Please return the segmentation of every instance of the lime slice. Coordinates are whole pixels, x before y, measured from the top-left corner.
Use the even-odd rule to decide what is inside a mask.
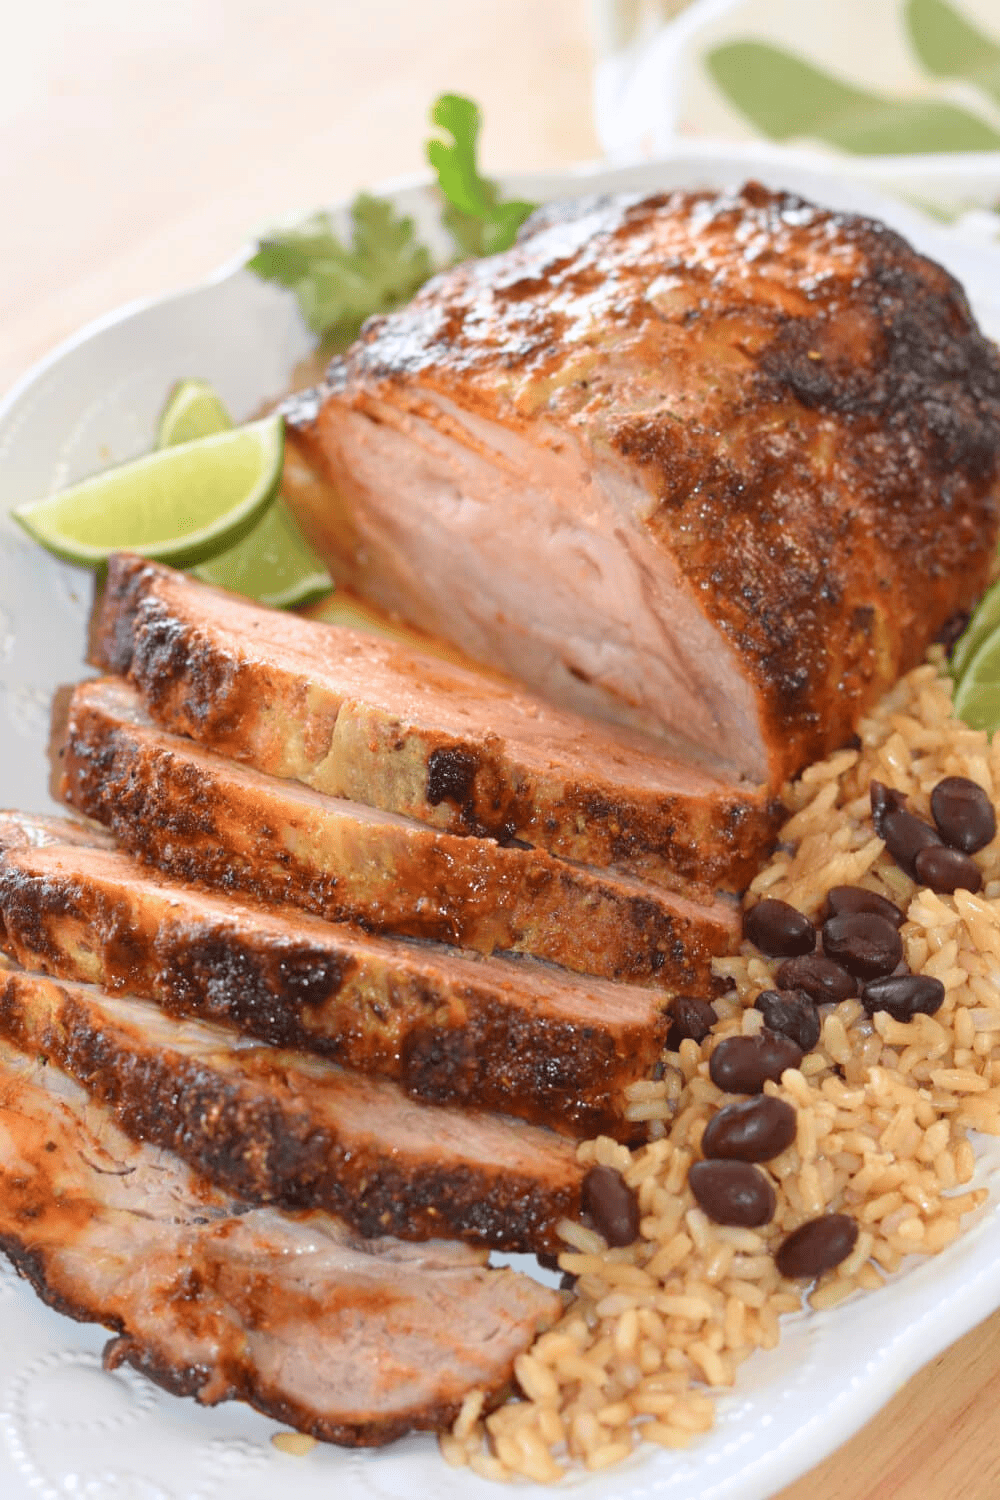
[[[156,447],[163,448],[199,439],[232,428],[233,422],[220,397],[208,382],[200,379],[183,379],[173,387],[159,420]]]
[[[950,670],[957,681],[961,678],[973,657],[989,636],[1000,627],[1000,582],[988,590],[973,613],[969,623],[956,645],[951,657]]]
[[[1000,726],[1000,627],[997,627],[982,643],[969,661],[955,689],[953,704],[955,714],[973,728],[992,732]]]
[[[315,602],[331,592],[334,583],[320,559],[303,537],[283,498],[279,496],[252,532],[236,545],[191,570],[201,579],[276,608],[291,608]]]
[[[130,550],[182,567],[202,561],[233,545],[251,530],[275,498],[281,480],[284,442],[283,421],[277,414],[249,425],[155,452],[95,476],[53,496],[17,507],[11,514],[27,532],[49,550],[68,561],[93,566],[103,563],[114,550]]]
[[[255,528],[238,543],[191,570],[201,579],[275,608],[289,608],[313,603],[330,593],[334,584],[322,561],[305,540],[280,494]],[[160,419],[157,442],[159,447],[232,428],[230,415],[212,386],[202,379],[185,379],[174,386]]]

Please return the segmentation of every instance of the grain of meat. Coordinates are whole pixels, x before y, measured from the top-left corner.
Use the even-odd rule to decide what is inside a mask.
[[[879,1286],[912,1254],[934,1254],[947,1247],[987,1195],[971,1185],[975,1161],[969,1131],[1000,1134],[1000,840],[973,855],[984,881],[981,893],[936,894],[905,875],[873,830],[869,786],[873,778],[905,794],[911,815],[928,818],[932,790],[946,776],[967,776],[995,801],[1000,783],[1000,744],[950,718],[950,687],[939,656],[907,675],[860,728],[860,748],[841,751],[809,769],[783,793],[791,813],[778,851],[754,881],[745,904],[779,898],[821,923],[832,887],[857,885],[892,902],[906,914],[900,935],[910,970],[940,981],[945,998],[936,1013],[901,1022],[882,1010],[869,1015],[857,996],[822,1004],[820,1043],[762,1093],[795,1109],[794,1142],[756,1169],[772,1181],[777,1199],[773,1221],[757,1229],[713,1224],[695,1200],[687,1180],[707,1124],[732,1099],[710,1081],[708,1061],[722,1038],[759,1035],[765,1023],[755,998],[774,985],[780,962],[766,960],[749,945],[714,968],[733,988],[715,1002],[717,1024],[702,1042],[687,1038],[665,1056],[664,1077],[630,1086],[628,1114],[648,1126],[649,1143],[634,1150],[602,1137],[579,1146],[580,1161],[615,1168],[639,1197],[640,1237],[629,1247],[610,1248],[595,1231],[566,1221],[560,1266],[578,1279],[561,1320],[515,1366],[523,1397],[484,1418],[474,1393],[441,1448],[447,1460],[490,1478],[556,1481],[574,1462],[599,1471],[627,1457],[641,1441],[683,1449],[714,1424],[714,1393],[731,1385],[742,1362],[756,1349],[778,1344],[781,1316],[807,1302],[818,1310]],[[822,1251],[846,1257],[811,1283],[783,1278],[774,1259],[798,1229],[815,1221]],[[797,1236],[781,1260],[798,1268]]]

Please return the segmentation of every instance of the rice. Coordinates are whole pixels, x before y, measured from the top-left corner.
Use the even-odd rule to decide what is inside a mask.
[[[781,1316],[807,1303],[817,1310],[881,1286],[908,1256],[938,1254],[959,1235],[962,1219],[984,1203],[986,1190],[968,1188],[975,1166],[968,1131],[1000,1132],[1000,838],[975,856],[983,874],[983,892],[942,896],[916,886],[893,861],[872,829],[868,784],[875,778],[908,793],[910,810],[928,819],[930,792],[945,775],[970,776],[995,800],[1000,780],[1000,747],[951,717],[950,685],[940,652],[901,681],[859,730],[860,745],[810,767],[783,794],[790,813],[778,850],[749,887],[747,908],[765,896],[782,898],[815,919],[834,884],[861,885],[891,899],[908,914],[901,934],[909,967],[941,979],[946,997],[938,1013],[901,1024],[882,1011],[870,1018],[856,998],[825,1007],[817,1048],[764,1092],[786,1099],[798,1111],[795,1143],[764,1167],[776,1189],[777,1207],[772,1223],[753,1231],[714,1224],[695,1203],[686,1179],[709,1117],[730,1100],[707,1074],[710,1053],[722,1037],[756,1033],[764,1022],[752,1002],[772,985],[777,965],[750,948],[715,963],[717,975],[729,983],[711,1037],[664,1054],[663,1078],[638,1082],[626,1091],[627,1119],[646,1123],[649,1143],[631,1151],[606,1137],[580,1144],[579,1161],[616,1167],[639,1196],[641,1238],[627,1249],[609,1248],[595,1230],[564,1220],[561,1267],[578,1278],[561,1320],[518,1361],[516,1372],[522,1396],[483,1418],[480,1397],[470,1397],[442,1446],[450,1463],[466,1463],[484,1477],[552,1482],[574,1464],[598,1471],[626,1459],[640,1442],[683,1449],[713,1425],[713,1392],[731,1387],[739,1367],[755,1350],[778,1344]],[[779,1275],[773,1252],[803,1222],[832,1211],[852,1215],[860,1229],[849,1257],[808,1289]]]

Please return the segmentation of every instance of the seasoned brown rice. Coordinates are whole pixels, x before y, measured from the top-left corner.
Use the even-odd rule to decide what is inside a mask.
[[[779,1276],[772,1254],[790,1230],[824,1212],[844,1212],[858,1220],[859,1236],[851,1255],[806,1292],[812,1308],[829,1308],[855,1293],[877,1289],[909,1254],[937,1254],[959,1235],[962,1217],[982,1204],[983,1190],[966,1190],[975,1164],[968,1129],[1000,1133],[1000,838],[974,857],[984,873],[982,893],[941,896],[917,887],[887,854],[870,821],[869,784],[873,777],[907,793],[911,810],[927,818],[930,792],[942,776],[963,775],[978,782],[995,802],[1000,781],[1000,745],[951,718],[950,684],[939,655],[903,679],[859,730],[860,748],[842,751],[810,768],[784,794],[790,813],[778,851],[753,882],[745,903],[778,896],[815,918],[834,884],[859,884],[888,897],[908,913],[902,934],[909,967],[941,979],[946,997],[938,1013],[901,1024],[882,1011],[869,1018],[856,998],[825,1008],[820,1044],[767,1092],[786,1099],[797,1109],[797,1139],[767,1167],[778,1196],[774,1220],[759,1231],[724,1227],[711,1222],[693,1200],[686,1178],[708,1119],[727,1098],[708,1077],[708,1058],[721,1037],[758,1032],[764,1022],[752,1001],[772,983],[776,965],[750,948],[715,965],[732,990],[715,1005],[720,1020],[702,1045],[687,1040],[665,1058],[664,1078],[636,1083],[627,1092],[629,1119],[647,1124],[649,1143],[633,1151],[605,1137],[581,1144],[579,1159],[618,1168],[639,1196],[642,1234],[634,1246],[611,1250],[594,1230],[564,1220],[562,1268],[578,1277],[562,1318],[515,1365],[522,1396],[483,1419],[481,1393],[471,1395],[441,1446],[446,1460],[490,1478],[556,1481],[573,1462],[595,1471],[620,1462],[642,1441],[682,1449],[713,1425],[713,1391],[727,1388],[748,1355],[779,1342],[781,1315],[801,1307],[802,1287]]]

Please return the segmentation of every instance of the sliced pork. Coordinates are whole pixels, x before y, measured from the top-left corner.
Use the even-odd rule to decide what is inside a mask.
[[[457,266],[432,280],[406,309],[372,321],[315,393],[287,404],[292,451],[287,491],[299,518],[337,575],[368,598],[569,707],[663,736],[672,753],[770,786],[846,741],[864,710],[923,653],[942,625],[984,587],[996,545],[1000,439],[1000,356],[978,332],[958,283],[881,225],[750,184],[739,191],[630,195],[554,206],[534,216],[511,251]]]
[[[113,1111],[117,1123],[130,1137],[173,1151],[210,1180],[248,1202],[290,1208],[321,1208],[339,1215],[366,1236],[393,1234],[413,1241],[448,1236],[499,1249],[552,1252],[560,1246],[555,1226],[562,1217],[578,1215],[582,1174],[571,1140],[503,1116],[417,1103],[390,1082],[345,1071],[318,1058],[240,1041],[218,1025],[174,1019],[150,1003],[12,968],[0,968],[0,1034],[31,1056],[49,1058]]]
[[[389,1238],[364,1240],[339,1220],[318,1211],[292,1215],[248,1206],[213,1187],[170,1154],[126,1138],[107,1107],[98,1106],[64,1074],[0,1042],[0,1246],[46,1302],[80,1321],[99,1322],[116,1333],[104,1356],[109,1368],[126,1361],[173,1393],[193,1396],[206,1405],[237,1398],[320,1439],[345,1444],[381,1445],[412,1429],[448,1426],[468,1389],[484,1386],[496,1400],[512,1378],[513,1361],[561,1311],[560,1297],[523,1275],[484,1267],[482,1253],[456,1243],[405,1244]]]
[[[134,689],[112,678],[84,684],[73,693],[62,752],[61,787],[66,802],[109,827],[125,849],[173,875],[268,901],[288,902],[330,919],[356,921],[371,929],[453,943],[488,954],[497,949],[524,952],[591,975],[676,988],[709,983],[711,957],[731,950],[739,930],[736,904],[721,899],[703,906],[667,889],[560,860],[540,850],[502,847],[492,840],[446,834],[417,822],[240,767],[152,726]]]
[[[109,849],[114,848],[114,839],[96,822],[38,813],[27,813],[8,809],[0,811],[0,855],[15,849],[38,849],[56,844]]]
[[[527,958],[478,958],[435,944],[388,940],[289,909],[270,910],[173,881],[120,853],[59,842],[60,820],[19,818],[13,829],[34,835],[28,847],[13,847],[6,815],[0,813],[0,945],[23,967],[152,999],[172,1014],[226,1023],[259,1040],[324,1055],[346,1067],[395,1079],[415,1098],[501,1110],[582,1138],[600,1133],[626,1137],[635,1129],[624,1119],[624,1087],[652,1071],[670,1028],[662,996],[655,990],[575,977]],[[65,823],[66,837],[79,837],[81,829]]]
[[[131,678],[156,722],[209,748],[277,776],[295,778],[319,790],[418,818],[446,831],[526,841],[564,857],[602,867],[620,865],[648,879],[711,893],[715,887],[746,888],[776,828],[777,805],[759,792],[741,791],[667,758],[661,743],[568,714],[491,677],[478,675],[395,642],[265,609],[140,557],[114,557],[94,632],[95,659],[105,669]]]

